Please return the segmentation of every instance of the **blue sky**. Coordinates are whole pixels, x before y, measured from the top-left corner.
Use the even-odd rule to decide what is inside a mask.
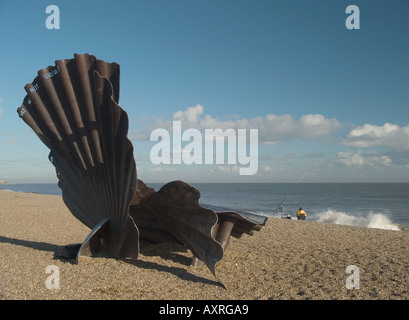
[[[54,64],[55,60],[72,58],[74,53],[90,53],[100,59],[121,64],[121,93],[119,103],[128,113],[130,121],[129,136],[134,146],[139,178],[149,182],[165,182],[177,179],[196,182],[409,182],[409,2],[405,0],[381,1],[257,0],[181,1],[177,0],[119,1],[0,0],[1,75],[0,80],[0,178],[15,183],[57,181],[54,170],[47,157],[49,151],[15,112],[25,97],[24,85],[34,79],[38,70]],[[149,141],[150,133],[156,128],[170,128],[174,119],[182,120],[182,129],[258,129],[258,172],[252,176],[238,175],[238,164],[153,164],[149,153],[156,142]],[[349,15],[344,11],[350,3],[360,8],[360,30],[347,30],[345,21]],[[60,30],[46,29],[46,7],[52,4],[60,8]]]

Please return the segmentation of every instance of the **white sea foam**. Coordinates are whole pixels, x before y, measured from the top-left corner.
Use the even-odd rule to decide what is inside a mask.
[[[316,219],[318,222],[322,222],[339,224],[355,226],[360,226],[364,227],[391,230],[401,230],[398,224],[392,222],[386,215],[379,213],[374,213],[370,212],[367,216],[359,217],[348,214],[344,212],[328,209],[327,211],[320,213],[316,215]]]

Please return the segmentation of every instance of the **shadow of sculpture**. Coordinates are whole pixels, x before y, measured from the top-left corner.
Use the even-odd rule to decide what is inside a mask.
[[[2,236],[0,236],[0,243],[8,243],[13,245],[22,246],[29,248],[35,249],[36,250],[52,252],[57,252],[63,248],[63,246],[59,246],[57,245],[44,242],[41,242],[29,240],[25,240],[13,238]]]
[[[21,246],[36,250],[49,252],[53,252],[54,254],[53,258],[60,261],[64,262],[68,262],[72,264],[76,263],[75,259],[73,259],[69,252],[71,252],[71,255],[75,255],[79,248],[80,244],[74,245],[62,246],[49,243],[30,240],[25,240],[13,238],[2,236],[0,236],[0,243],[7,243],[18,246]]]
[[[54,253],[54,259],[73,264],[76,264],[76,254],[82,244],[78,244],[63,246],[42,242],[30,240],[25,240],[2,236],[0,236],[0,243],[6,243],[18,246],[22,246],[28,248],[41,251],[52,252]],[[169,273],[174,275],[183,280],[204,283],[202,284],[207,284],[221,286],[219,282],[211,280],[189,273],[186,269],[161,265],[154,262],[146,261],[140,259],[136,260],[131,260],[127,259],[122,261],[143,269],[155,270]],[[162,248],[159,250],[150,248],[147,246],[141,248],[141,253],[147,256],[152,255],[157,255],[166,260],[170,260],[176,263],[179,263],[183,265],[189,265],[189,258],[174,252],[166,251]],[[186,253],[186,249],[182,246],[177,246],[179,247],[171,246],[176,249]]]
[[[155,256],[159,256],[161,259],[166,260],[183,265],[188,266],[190,265],[191,258],[187,256],[190,254],[188,247],[184,245],[173,243],[167,243],[155,244],[149,243],[144,241],[144,239],[140,239],[140,253],[144,256],[148,257]]]
[[[185,268],[173,267],[159,264],[154,262],[137,259],[139,260],[125,260],[129,263],[137,267],[145,269],[151,269],[156,270],[162,272],[166,272],[176,276],[182,280],[202,283],[211,285],[218,286],[225,289],[225,286],[220,281],[216,281],[205,278],[188,272]]]

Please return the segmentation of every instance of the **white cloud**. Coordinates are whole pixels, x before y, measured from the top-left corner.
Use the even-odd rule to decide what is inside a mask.
[[[197,123],[198,119],[198,116],[202,114],[204,110],[203,106],[199,104],[195,105],[197,106],[193,106],[186,109],[188,110],[182,111],[177,111],[173,116],[173,120],[178,120],[185,121],[189,123]]]
[[[341,141],[342,144],[353,147],[360,148],[381,147],[385,147],[394,150],[409,150],[409,126],[401,127],[395,124],[386,123],[382,126],[378,126],[370,124],[366,124],[362,126],[359,126],[350,131]]]
[[[393,163],[389,156],[380,154],[375,151],[367,152],[363,152],[360,150],[355,153],[348,151],[338,153],[334,161],[337,163],[342,164],[349,167],[364,167],[362,166],[379,167],[389,166]]]
[[[273,144],[278,143],[284,140],[303,139],[310,139],[326,137],[341,127],[341,124],[335,119],[329,119],[320,114],[312,114],[304,115],[298,120],[294,119],[291,115],[284,115],[278,116],[270,114],[265,117],[261,117],[253,119],[250,121],[259,125],[259,133],[262,141],[268,144]]]
[[[208,114],[204,114],[204,108],[200,103],[185,110],[176,111],[173,116],[173,120],[179,120],[182,124],[182,131],[192,127],[199,130],[210,129],[215,129],[219,128],[223,130],[230,129],[258,129],[259,142],[271,145],[279,143],[283,141],[297,139],[310,139],[326,137],[342,126],[336,119],[329,119],[320,114],[310,114],[304,115],[298,120],[287,114],[278,116],[273,114],[269,114],[264,116],[260,116],[250,119],[234,117],[234,120],[221,121]],[[147,126],[142,130],[130,134],[131,139],[136,140],[149,140],[150,134],[154,129],[161,128],[171,131],[172,125],[172,121],[157,118],[153,120],[153,125]]]
[[[239,173],[240,167],[236,165],[232,166],[223,165],[219,165],[216,167],[217,171],[228,173],[232,173],[237,174]]]

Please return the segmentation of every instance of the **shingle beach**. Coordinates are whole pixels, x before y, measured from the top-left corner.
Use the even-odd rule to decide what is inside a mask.
[[[232,238],[223,258],[216,266],[216,279],[206,267],[190,267],[192,254],[187,248],[173,244],[164,244],[142,247],[137,261],[121,261],[105,257],[81,257],[79,264],[53,256],[66,245],[83,242],[90,230],[75,218],[64,204],[60,196],[43,195],[6,191],[0,191],[0,299],[136,299],[207,299],[211,300],[270,299],[332,299],[352,300],[371,299],[381,300],[409,299],[409,232],[374,229],[304,221],[270,218],[262,229],[252,236],[246,235],[239,239]],[[226,290],[219,284],[218,278],[224,283]],[[57,275],[58,269],[59,283],[54,280]]]

